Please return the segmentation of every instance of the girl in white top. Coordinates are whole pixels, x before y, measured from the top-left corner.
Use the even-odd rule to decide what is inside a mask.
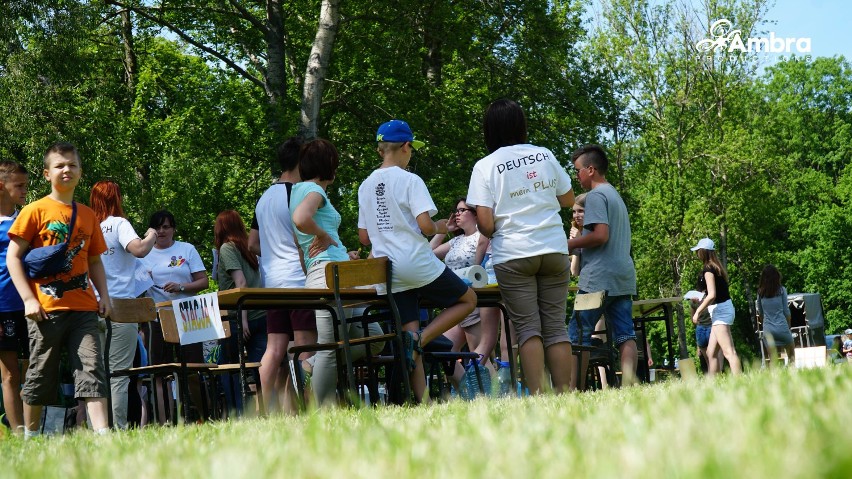
[[[447,221],[448,233],[462,233],[443,243],[446,234],[441,233],[435,234],[430,243],[436,256],[444,261],[445,265],[451,269],[456,270],[475,265],[481,264],[490,241],[478,231],[476,220],[476,210],[468,205],[464,198],[458,198],[456,208]],[[483,363],[490,371],[494,369],[489,359],[496,345],[498,332],[499,308],[477,308],[460,323],[443,334],[453,342],[453,351],[459,351],[466,343],[472,352],[480,354]],[[464,374],[464,369],[457,362],[452,380],[457,389]]]
[[[135,298],[135,282],[134,275],[137,259],[145,257],[151,250],[156,239],[156,231],[150,227],[146,232],[144,239],[140,239],[125,216],[122,206],[122,197],[119,185],[110,179],[96,183],[92,188],[89,203],[100,223],[107,249],[102,255],[102,261],[106,275],[108,289],[111,299]],[[109,360],[110,371],[131,368],[137,347],[138,324],[114,322],[112,326]],[[125,376],[110,379],[112,407],[115,427],[119,429],[128,428],[127,419],[129,377]]]

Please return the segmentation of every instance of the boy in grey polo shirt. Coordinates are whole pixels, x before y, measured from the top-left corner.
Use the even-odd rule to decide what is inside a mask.
[[[580,292],[591,292],[606,291],[606,298],[601,308],[578,312],[578,318],[581,322],[583,330],[581,344],[588,345],[597,320],[603,313],[607,320],[607,328],[620,352],[623,384],[635,383],[635,374],[638,356],[632,317],[632,296],[637,292],[635,267],[630,255],[631,231],[626,206],[615,188],[607,182],[605,177],[608,167],[608,160],[602,147],[598,145],[586,145],[573,152],[572,158],[580,184],[587,191],[583,231],[582,235],[569,240],[569,250],[583,248],[579,286]]]

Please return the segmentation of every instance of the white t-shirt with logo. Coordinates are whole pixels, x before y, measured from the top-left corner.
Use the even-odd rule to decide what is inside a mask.
[[[204,265],[195,247],[188,243],[176,241],[171,247],[164,249],[158,249],[154,247],[151,251],[142,261],[152,276],[155,285],[148,289],[148,295],[152,297],[156,303],[186,298],[192,296],[188,292],[167,293],[163,288],[166,283],[173,282],[183,284],[193,282],[192,273],[201,272],[206,272]]]
[[[100,223],[101,228],[107,247],[101,258],[106,274],[108,291],[111,298],[135,298],[134,275],[137,258],[126,250],[128,244],[139,237],[127,219],[120,217],[110,216]]]
[[[269,187],[261,197],[257,204],[255,212],[258,223],[261,249],[260,263],[265,287],[272,288],[303,288],[305,284],[305,276],[301,263],[292,225],[286,183],[276,183]]]
[[[568,253],[567,238],[559,212],[561,209],[557,197],[568,193],[571,189],[570,177],[549,149],[528,144],[520,144],[501,148],[477,162],[473,169],[466,201],[468,205],[489,207],[493,208],[496,228],[492,241],[494,264],[551,253]]]
[[[433,253],[429,243],[422,233],[416,221],[418,215],[425,212],[431,216],[437,213],[437,209],[422,179],[417,176],[398,167],[376,169],[361,185],[358,192],[359,204],[358,228],[367,229],[372,245],[373,257],[388,257],[392,262],[392,292],[400,292],[424,286],[438,278],[446,267]]]

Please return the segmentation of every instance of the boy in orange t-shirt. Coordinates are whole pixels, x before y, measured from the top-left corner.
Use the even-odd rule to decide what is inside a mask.
[[[50,146],[44,156],[44,177],[51,182],[51,194],[23,208],[9,231],[10,243],[7,260],[9,272],[24,304],[31,344],[30,363],[22,392],[22,400],[31,407],[25,410],[25,437],[38,436],[42,406],[49,404],[55,399],[59,381],[59,363],[62,350],[67,350],[75,378],[75,397],[84,400],[93,430],[102,434],[108,431],[106,400],[106,383],[98,315],[105,317],[110,314],[110,302],[101,255],[107,248],[95,213],[85,205],[76,204],[77,214],[73,231],[69,231],[73,208],[74,191],[81,177],[81,161],[75,146],[60,142]],[[71,234],[66,259],[71,267],[57,275],[31,280],[25,273],[23,259],[28,249],[62,243]],[[100,296],[99,301],[88,283],[90,279]]]

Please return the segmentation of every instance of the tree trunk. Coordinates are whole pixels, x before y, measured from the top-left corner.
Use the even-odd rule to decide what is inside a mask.
[[[268,28],[265,33],[267,50],[267,67],[264,85],[269,105],[268,125],[276,141],[283,141],[285,132],[281,120],[284,114],[284,108],[283,101],[286,96],[286,53],[284,21],[280,0],[267,0],[266,5],[267,20]]]
[[[427,32],[425,36],[425,45],[427,52],[426,56],[425,75],[428,82],[435,87],[440,87],[442,82],[442,62],[441,47],[442,43],[440,39],[432,35]]]
[[[124,52],[125,82],[131,100],[135,98],[135,90],[138,67],[137,59],[135,51],[131,13],[129,9],[124,9],[120,12],[121,20],[121,34]]]
[[[304,80],[300,127],[300,134],[306,139],[311,139],[317,136],[320,109],[322,98],[324,82],[340,19],[339,7],[341,0],[322,0],[318,27],[308,60]]]

